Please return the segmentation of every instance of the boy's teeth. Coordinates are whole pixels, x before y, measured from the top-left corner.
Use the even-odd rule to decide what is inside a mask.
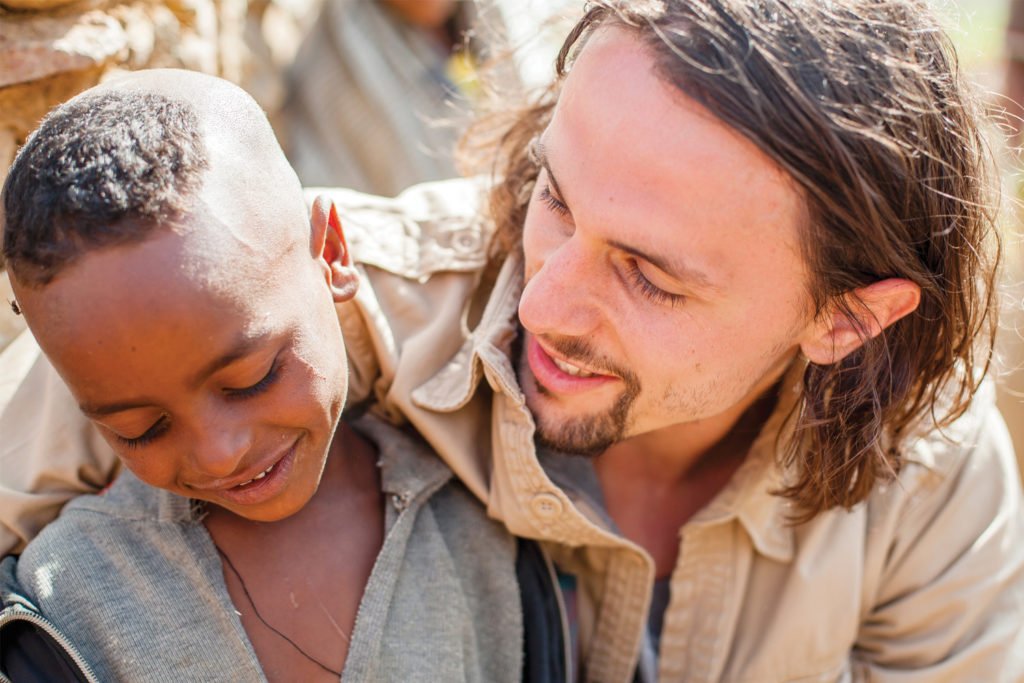
[[[276,464],[272,465],[262,472],[251,479],[238,485],[239,486],[244,486],[249,484],[255,481],[263,478],[273,469]]]
[[[578,367],[555,358],[551,358],[558,368],[567,374],[576,377],[586,378],[595,376],[594,373],[587,372]]]

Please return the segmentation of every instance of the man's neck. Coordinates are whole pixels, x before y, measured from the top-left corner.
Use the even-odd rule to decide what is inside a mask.
[[[751,446],[776,405],[777,387],[772,387],[754,398],[710,419],[676,425],[627,439],[612,446],[595,460],[595,467],[609,515],[625,536],[647,550],[655,560],[656,574],[659,578],[668,576],[675,564],[679,546],[679,529],[723,489],[743,462]]]

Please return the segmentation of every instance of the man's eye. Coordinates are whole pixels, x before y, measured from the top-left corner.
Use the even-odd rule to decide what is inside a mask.
[[[165,415],[159,418],[149,429],[138,437],[128,438],[115,434],[116,439],[122,444],[131,449],[139,448],[148,444],[162,435],[166,432],[170,425],[168,417]]]
[[[628,267],[630,277],[643,296],[656,303],[667,304],[673,307],[686,302],[686,296],[665,291],[654,284],[645,276],[635,260],[630,260]]]
[[[225,389],[225,393],[232,398],[245,398],[254,396],[262,393],[270,388],[279,376],[280,369],[282,364],[275,360],[265,376],[254,384],[248,387],[235,389],[233,388]]]

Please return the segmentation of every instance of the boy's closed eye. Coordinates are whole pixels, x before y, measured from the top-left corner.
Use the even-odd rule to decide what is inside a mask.
[[[223,389],[225,396],[231,399],[244,399],[256,396],[268,391],[278,379],[285,362],[278,355],[273,360],[269,369],[258,381],[247,387]],[[170,428],[170,417],[163,414],[140,435],[133,437],[125,437],[109,426],[104,425],[114,436],[118,442],[131,449],[147,445],[161,436]]]

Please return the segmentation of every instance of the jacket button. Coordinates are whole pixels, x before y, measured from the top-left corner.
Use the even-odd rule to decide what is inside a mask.
[[[544,520],[551,520],[561,515],[563,509],[563,505],[560,499],[555,495],[551,493],[544,492],[534,495],[530,503],[531,511],[538,517]]]
[[[478,232],[466,229],[455,233],[452,238],[452,244],[455,250],[461,254],[471,254],[476,252],[480,249],[481,243],[481,238]]]
[[[392,503],[398,512],[401,512],[408,508],[412,497],[412,493],[407,491],[395,494],[393,494],[391,498]]]

